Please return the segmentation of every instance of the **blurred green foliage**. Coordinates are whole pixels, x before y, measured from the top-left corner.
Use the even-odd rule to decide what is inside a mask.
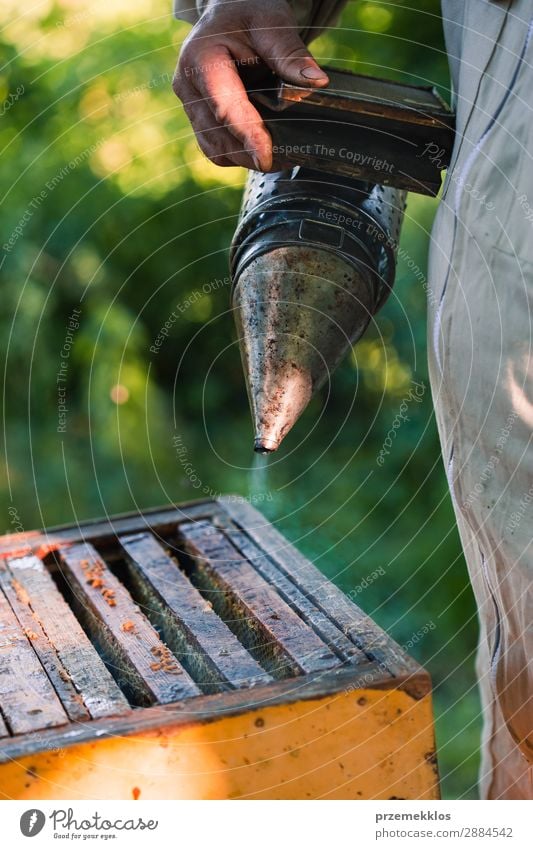
[[[473,666],[476,636],[475,610],[446,488],[427,379],[424,286],[428,237],[436,202],[422,197],[410,197],[394,294],[363,341],[336,374],[328,391],[314,402],[269,467],[265,485],[251,470],[251,428],[229,303],[227,250],[236,221],[244,175],[239,169],[218,169],[203,159],[170,86],[175,57],[189,26],[171,20],[167,0],[97,0],[88,6],[79,0],[49,0],[20,14],[15,0],[3,2],[0,85],[2,173],[2,301],[0,342],[5,363],[2,509],[5,531],[13,528],[13,507],[25,529],[233,491],[265,498],[257,505],[324,571],[431,671],[434,682],[440,764],[445,797],[474,797],[480,721]],[[361,2],[348,5],[338,28],[322,36],[312,47],[318,59],[363,72],[419,83],[434,83],[446,98],[448,81],[438,2]],[[421,401],[408,403],[408,420],[398,429],[383,467],[375,460],[413,380],[425,388]],[[155,341],[173,312],[178,314],[158,348]],[[67,329],[74,310],[80,310],[78,328]],[[68,411],[59,419],[59,389]]]

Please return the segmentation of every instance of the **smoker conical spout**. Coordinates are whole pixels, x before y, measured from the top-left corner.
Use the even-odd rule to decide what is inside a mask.
[[[373,294],[370,272],[361,265],[357,270],[338,256],[320,249],[287,246],[274,249],[252,261],[242,273],[236,286],[233,298],[243,365],[248,391],[255,433],[254,449],[262,453],[274,452],[305,409],[314,393],[325,383],[354,340],[360,336],[372,316]]]
[[[394,278],[394,257],[404,205],[404,193],[296,168],[289,172],[250,175],[231,255],[233,284],[232,299],[254,427],[254,450],[261,453],[275,452],[313,396],[329,377],[354,342],[358,340],[387,296]]]

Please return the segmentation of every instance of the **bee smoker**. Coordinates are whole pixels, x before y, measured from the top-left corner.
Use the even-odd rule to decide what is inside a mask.
[[[384,303],[394,284],[397,249],[405,207],[406,189],[434,195],[440,186],[440,168],[447,163],[453,140],[453,117],[435,91],[329,70],[330,86],[320,91],[282,84],[250,94],[271,132],[277,172],[265,174],[250,171],[231,251],[232,298],[255,432],[254,449],[261,453],[274,452],[316,392],[321,387]]]

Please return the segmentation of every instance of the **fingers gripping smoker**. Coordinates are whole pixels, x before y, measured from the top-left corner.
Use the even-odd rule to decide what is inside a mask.
[[[423,143],[423,136],[414,147],[412,140],[402,139],[399,127],[406,116],[388,115],[386,122],[368,116],[369,101],[363,97],[363,125],[359,107],[347,122],[343,103],[343,122],[332,118],[337,93],[355,80],[370,80],[330,71],[334,89],[319,93],[283,86],[272,96],[261,95],[257,100],[273,138],[275,151],[279,149],[293,167],[267,174],[250,172],[231,250],[232,300],[255,431],[254,449],[262,454],[275,451],[314,395],[365,330],[390,293],[394,283],[398,243],[405,209],[406,188],[433,195],[440,182],[441,163],[413,162]],[[373,81],[381,85],[377,99],[382,112],[385,95],[412,101],[415,88]],[[354,137],[375,153],[355,155]],[[342,150],[352,150],[351,163],[348,168]],[[349,149],[342,138],[348,131],[353,146]],[[373,167],[357,164],[373,159]],[[439,147],[441,158],[448,152]],[[319,104],[308,103],[315,97]],[[353,107],[353,96],[347,106]]]

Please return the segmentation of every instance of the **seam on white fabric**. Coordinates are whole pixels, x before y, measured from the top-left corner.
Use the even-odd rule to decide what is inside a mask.
[[[451,498],[454,508],[459,515],[461,512],[455,493],[454,472],[454,445],[452,445],[446,469],[446,474]]]
[[[475,146],[468,156],[458,177],[456,187],[454,199],[454,212],[457,213],[461,193],[471,168],[478,155],[481,151],[486,140],[513,91],[515,85],[528,47],[530,42],[533,29],[533,17],[529,23],[525,41],[512,77],[510,82],[494,114],[492,115],[488,125]]]
[[[500,609],[492,585],[488,570],[487,562],[484,554],[480,549],[481,564],[485,582],[493,604],[496,617],[496,629],[494,645],[490,658],[490,679],[492,690],[496,697],[496,683],[497,671],[501,655],[502,639],[502,619]]]

